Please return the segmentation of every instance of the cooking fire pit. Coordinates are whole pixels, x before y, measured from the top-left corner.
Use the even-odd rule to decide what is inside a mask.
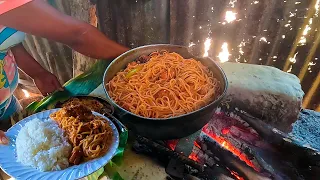
[[[317,151],[305,145],[301,141],[288,136],[292,129],[291,124],[296,121],[301,109],[301,104],[304,93],[301,88],[300,81],[296,76],[282,71],[273,67],[257,65],[226,62],[222,64],[218,64],[226,75],[228,87],[224,97],[212,107],[206,107],[206,114],[198,113],[187,118],[193,122],[191,123],[184,117],[173,125],[171,119],[164,120],[158,119],[148,119],[137,117],[124,118],[124,114],[131,114],[127,112],[120,112],[116,113],[121,121],[137,134],[133,148],[138,153],[143,153],[160,160],[166,168],[166,172],[171,178],[180,179],[196,178],[203,179],[280,179],[313,179],[320,175],[318,168],[320,159]],[[133,50],[125,55],[131,56],[124,60],[120,59],[127,56],[121,56],[111,64],[105,74],[104,85],[117,72],[130,62],[142,54],[148,54],[160,45],[154,45],[135,49],[138,53]],[[191,55],[187,48],[162,44],[160,48],[167,47],[175,48],[170,50],[187,56]],[[218,111],[214,110],[217,106],[224,107]],[[206,63],[216,64],[212,62],[207,59]],[[170,123],[165,126],[159,126],[164,123]],[[168,140],[168,138],[181,138],[179,139]],[[193,131],[187,131],[192,127]],[[147,52],[141,50],[151,50]]]
[[[308,155],[308,153],[312,154],[312,150],[302,147],[297,149],[293,148],[289,150],[287,145],[279,146],[275,146],[263,137],[245,121],[233,113],[226,112],[219,109],[215,113],[210,121],[199,131],[187,137],[178,140],[158,141],[146,138],[138,135],[132,148],[138,153],[143,153],[156,158],[162,162],[166,169],[167,174],[174,179],[186,179],[190,178],[207,179],[275,179],[279,180],[292,179],[316,179],[320,176],[318,155]]]

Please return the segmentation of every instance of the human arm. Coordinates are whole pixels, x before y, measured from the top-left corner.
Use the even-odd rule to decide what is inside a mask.
[[[33,79],[35,84],[43,95],[47,95],[47,94],[57,90],[62,90],[62,87],[57,78],[52,74],[48,71],[43,68],[25,49],[22,44],[19,44],[11,48],[11,52],[12,52],[15,58],[15,60],[19,68],[23,71]]]
[[[102,33],[94,27],[84,22],[77,20],[58,11],[42,0],[35,0],[31,2],[0,15],[0,24],[37,36],[43,37],[49,39],[66,44],[73,49],[85,55],[99,59],[107,59],[116,57],[128,50],[129,49],[109,39]]]
[[[8,139],[6,137],[4,132],[0,130],[0,144],[7,144],[8,143]]]

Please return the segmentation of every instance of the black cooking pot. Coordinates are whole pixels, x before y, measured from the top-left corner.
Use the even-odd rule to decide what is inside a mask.
[[[210,58],[199,58],[192,55],[186,47],[166,44],[162,44],[160,45],[151,45],[139,47],[131,50],[117,57],[108,67],[105,72],[103,81],[105,90],[107,97],[114,106],[115,108],[115,112],[120,120],[130,129],[143,136],[154,139],[175,139],[187,136],[201,129],[211,118],[216,108],[220,103],[221,99],[225,96],[227,88],[227,79],[222,69]],[[155,51],[159,51],[161,50],[165,50],[178,53],[185,58],[193,58],[200,61],[211,70],[216,78],[220,81],[221,95],[215,100],[206,106],[205,106],[200,109],[190,113],[179,116],[163,119],[147,118],[134,114],[122,108],[111,99],[108,93],[106,84],[120,71],[126,68],[127,64],[133,61],[141,55],[148,55]]]

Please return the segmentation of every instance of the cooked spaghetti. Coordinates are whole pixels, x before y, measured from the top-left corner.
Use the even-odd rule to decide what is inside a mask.
[[[79,98],[71,98],[62,104],[62,107],[70,107],[70,106],[82,104],[83,105],[90,109],[92,111],[94,111],[102,114],[103,113],[102,109],[104,108],[104,105],[100,102],[97,100],[93,98],[87,97],[83,97]]]
[[[174,52],[170,53],[165,51],[151,53],[149,56],[144,56],[139,58],[133,62],[128,64],[127,68],[117,74],[112,80],[108,82],[107,87],[109,96],[119,105],[123,108],[133,113],[144,117],[153,118],[167,118],[182,115],[197,110],[213,101],[220,94],[219,82],[210,70],[200,62],[193,59],[185,59],[179,54]]]
[[[50,115],[51,118],[58,122],[59,126],[66,132],[70,142],[72,144],[73,148],[71,155],[68,161],[73,164],[78,164],[84,160],[88,160],[93,159],[99,157],[104,154],[108,150],[110,145],[112,141],[112,130],[109,124],[101,117],[93,115],[89,109],[82,105],[74,105],[76,106],[65,107],[58,111]]]

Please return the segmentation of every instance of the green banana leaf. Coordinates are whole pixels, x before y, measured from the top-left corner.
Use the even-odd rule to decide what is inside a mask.
[[[99,178],[104,172],[104,168],[103,167],[99,169],[99,170],[88,176],[87,175],[87,180],[95,180],[99,179]],[[107,173],[106,176],[108,176]]]
[[[98,61],[95,65],[86,72],[70,80],[64,84],[64,91],[60,91],[56,92],[51,95],[46,97],[39,102],[35,102],[31,104],[27,107],[28,110],[36,112],[51,108],[59,101],[63,101],[73,96],[82,95],[88,95],[102,83],[103,79],[104,72],[110,62],[106,61]]]

